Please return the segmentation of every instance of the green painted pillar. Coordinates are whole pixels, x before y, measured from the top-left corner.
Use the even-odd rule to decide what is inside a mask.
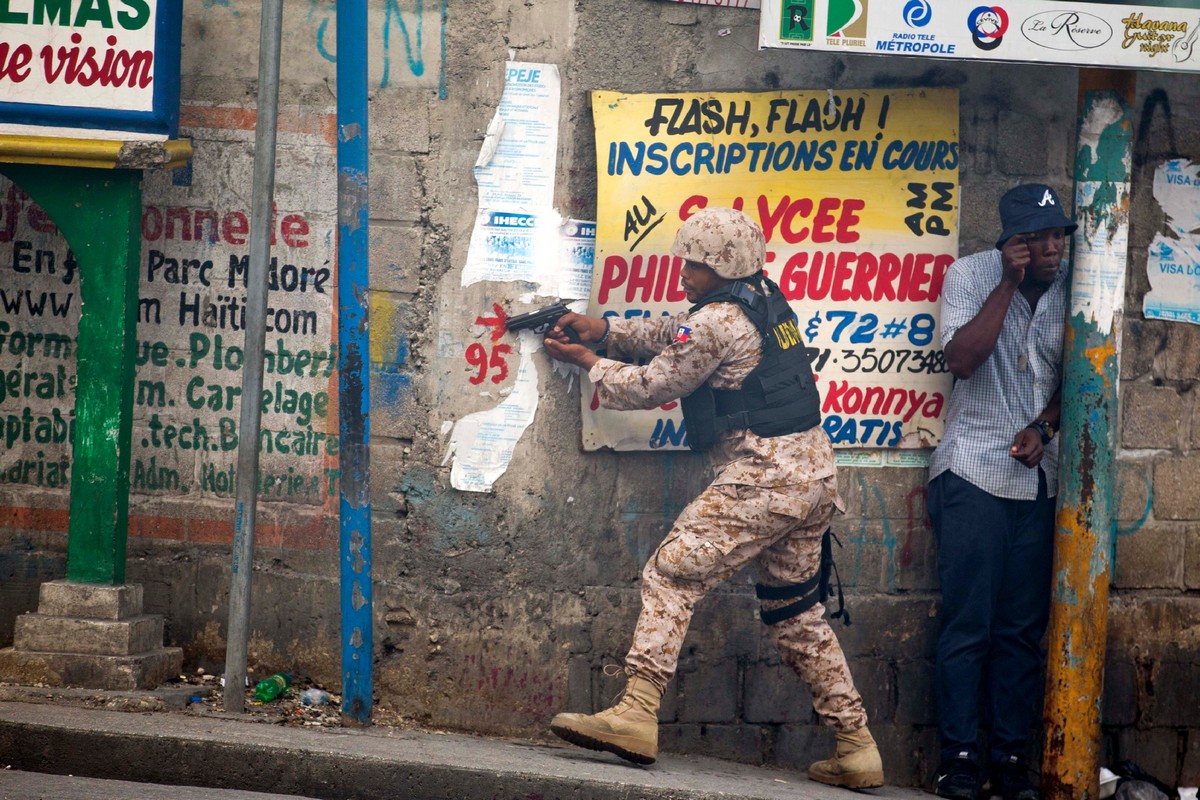
[[[48,213],[70,244],[79,264],[81,309],[76,351],[77,361],[76,414],[73,441],[67,577],[72,582],[121,586],[125,579],[128,502],[140,257],[141,171],[132,169],[92,169],[63,166],[3,164],[0,169]]]
[[[1129,76],[1110,76],[1100,70],[1081,73],[1081,104],[1075,174],[1075,218],[1080,227],[1075,235],[1068,321],[1065,333],[1061,455],[1047,673],[1041,795],[1048,800],[1097,800],[1101,757],[1101,708],[1106,645],[1114,504],[1114,468],[1118,406],[1117,329],[1123,304],[1127,249],[1132,133],[1128,96],[1133,94]],[[1125,97],[1112,88],[1125,88]]]

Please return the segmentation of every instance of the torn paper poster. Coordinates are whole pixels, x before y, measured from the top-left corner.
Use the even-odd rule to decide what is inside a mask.
[[[496,115],[489,128],[474,171],[479,190],[479,209],[529,210],[552,207],[556,165],[560,96],[560,80],[557,66],[552,64],[507,62],[505,66],[505,86]]]
[[[1072,285],[1070,295],[1070,315],[1081,314],[1102,332],[1112,332],[1114,317],[1124,305],[1124,282],[1128,253],[1130,183],[1107,180],[1077,180],[1075,188],[1075,221],[1079,224],[1073,238]],[[1077,147],[1077,167],[1087,176],[1108,174],[1099,162],[1112,157],[1102,141],[1128,125],[1123,107],[1112,97],[1102,96],[1094,102],[1089,101],[1080,129]],[[1130,174],[1129,154],[1127,150],[1122,156],[1124,175]]]
[[[510,395],[495,408],[467,415],[456,423],[451,435],[447,459],[452,457],[451,486],[463,491],[490,492],[493,484],[508,468],[518,441],[535,416],[538,400],[538,375],[532,354],[541,346],[541,337],[524,330],[520,335],[520,366]]]
[[[463,287],[483,280],[528,282],[536,287],[539,294],[555,294],[559,291],[562,218],[553,207],[561,81],[554,64],[507,62],[505,66],[505,86],[497,113],[490,124],[474,170],[479,193],[477,214],[462,278]]]
[[[1077,181],[1075,189],[1078,228],[1074,235],[1070,314],[1082,313],[1086,319],[1095,323],[1101,332],[1112,331],[1114,314],[1123,307],[1126,269],[1128,253],[1129,213],[1129,182]],[[1090,209],[1099,209],[1095,214]]]
[[[596,222],[568,219],[563,224],[561,230],[561,255],[557,296],[563,300],[571,299],[590,298],[595,250]]]
[[[559,262],[562,247],[560,238],[561,217],[550,207],[533,212],[481,209],[477,214],[462,277],[462,286],[485,280],[500,281],[525,281],[539,288],[537,294],[553,294],[559,286]]]
[[[595,222],[569,219],[562,221],[556,211],[550,209],[532,213],[504,212],[484,209],[478,213],[462,278],[463,286],[483,280],[528,282],[535,287],[534,295],[557,297],[566,300],[590,297],[595,247]]]
[[[1200,231],[1200,167],[1185,159],[1175,159],[1161,164],[1156,171],[1153,186],[1153,194],[1164,214],[1167,233],[1158,233],[1149,246],[1147,268],[1150,290],[1144,297],[1143,310],[1146,317],[1200,324],[1200,236],[1195,232]]]

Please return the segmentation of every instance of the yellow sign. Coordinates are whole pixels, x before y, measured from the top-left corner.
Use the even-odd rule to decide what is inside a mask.
[[[938,335],[939,296],[946,271],[956,256],[959,195],[958,94],[952,89],[863,90],[693,94],[647,94],[593,93],[598,173],[598,218],[591,314],[629,317],[671,314],[688,308],[679,280],[680,260],[669,255],[677,226],[700,208],[730,205],[760,221],[767,239],[767,276],[777,282],[798,316],[798,331],[808,344],[822,397],[823,426],[837,447],[932,447],[941,436],[950,384]],[[655,411],[619,412],[599,408],[592,386],[584,381],[584,444],[587,449],[643,450],[686,446],[682,418],[673,402]]]

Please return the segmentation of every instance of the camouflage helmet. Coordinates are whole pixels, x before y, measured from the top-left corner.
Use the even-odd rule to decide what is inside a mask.
[[[695,213],[680,226],[671,249],[672,255],[691,261],[700,262],[712,268],[718,276],[728,279],[748,278],[762,269],[765,259],[765,239],[761,227],[745,213],[729,208],[706,208]]]

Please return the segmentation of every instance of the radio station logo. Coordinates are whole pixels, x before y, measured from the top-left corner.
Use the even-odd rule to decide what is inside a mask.
[[[1007,12],[1000,6],[979,6],[969,13],[967,20],[968,27],[972,35],[972,40],[976,47],[982,50],[989,51],[999,47],[1008,28],[1009,21]]]
[[[874,48],[876,52],[886,52],[922,55],[955,55],[956,43],[940,41],[936,33],[915,32],[928,25],[932,21],[933,11],[929,0],[908,0],[903,9],[903,18],[906,25],[915,31],[892,30],[889,38],[881,38],[875,41]]]
[[[1046,11],[1031,16],[1022,23],[1021,31],[1027,40],[1040,47],[1062,51],[1077,51],[1090,49],[1102,46],[1112,38],[1113,30],[1110,24],[1098,16],[1084,12],[1070,11]]]
[[[903,10],[903,17],[905,24],[912,28],[922,28],[929,24],[932,19],[932,8],[928,0],[909,0]]]
[[[780,39],[784,41],[813,42],[813,7],[815,0],[783,0],[781,12]]]

